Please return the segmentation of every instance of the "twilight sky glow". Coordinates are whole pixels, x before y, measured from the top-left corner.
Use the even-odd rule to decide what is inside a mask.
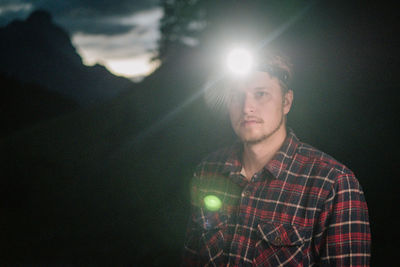
[[[23,0],[0,0],[0,27],[4,26],[14,19],[24,19],[35,9],[45,9],[51,13],[55,22],[69,32],[73,43],[86,65],[91,65],[99,63],[105,66],[114,74],[131,78],[138,78],[148,75],[158,66],[158,62],[150,62],[151,58],[154,54],[159,36],[158,23],[163,14],[162,9],[158,7],[156,0],[119,0],[107,1],[85,0],[62,0],[58,1],[48,0],[35,1]]]

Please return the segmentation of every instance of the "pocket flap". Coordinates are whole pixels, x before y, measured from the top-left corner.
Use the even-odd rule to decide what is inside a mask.
[[[298,246],[304,243],[304,234],[305,230],[289,224],[271,223],[262,223],[258,225],[258,232],[261,238],[267,242],[275,246]]]

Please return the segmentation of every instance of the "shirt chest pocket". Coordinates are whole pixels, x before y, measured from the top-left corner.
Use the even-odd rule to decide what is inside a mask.
[[[258,241],[255,247],[255,252],[253,262],[255,266],[302,266],[304,253],[303,255],[304,247],[312,232],[312,228],[305,228],[294,226],[294,225],[269,222],[267,223],[262,223],[257,226]]]

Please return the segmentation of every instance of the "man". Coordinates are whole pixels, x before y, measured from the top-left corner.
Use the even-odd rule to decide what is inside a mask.
[[[200,163],[194,175],[192,189],[192,212],[189,222],[184,250],[184,266],[369,266],[371,240],[367,207],[361,187],[351,170],[328,155],[298,140],[293,131],[286,126],[286,116],[290,111],[293,100],[293,92],[289,86],[291,75],[291,65],[281,56],[271,56],[247,77],[231,83],[227,103],[232,128],[240,140],[231,147],[220,150],[210,155]]]

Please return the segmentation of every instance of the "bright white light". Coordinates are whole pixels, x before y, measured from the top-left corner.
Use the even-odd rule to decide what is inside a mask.
[[[229,70],[235,74],[241,75],[245,75],[246,74],[251,70],[253,62],[253,58],[250,52],[247,50],[240,48],[238,48],[231,51],[228,56],[227,61],[228,66]]]

